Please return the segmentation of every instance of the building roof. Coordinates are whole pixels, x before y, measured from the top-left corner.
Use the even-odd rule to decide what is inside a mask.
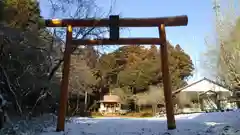
[[[192,91],[205,92],[210,90],[213,91],[230,91],[229,89],[218,83],[209,79],[205,78],[204,78],[200,80],[190,84],[177,90],[173,92],[173,95],[178,93],[182,91]]]
[[[104,96],[102,101],[99,102],[120,102],[120,97],[116,95],[104,95]]]

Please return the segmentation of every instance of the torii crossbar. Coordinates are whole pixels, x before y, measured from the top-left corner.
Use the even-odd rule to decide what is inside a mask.
[[[161,56],[162,68],[161,66],[162,71],[164,91],[165,100],[167,117],[167,123],[168,129],[175,129],[176,127],[173,108],[172,95],[171,84],[169,72],[168,56],[166,34],[165,30],[165,26],[186,26],[188,23],[188,17],[184,15],[182,16],[165,17],[159,18],[127,18],[119,19],[119,16],[115,15],[107,19],[64,19],[60,20],[56,19],[46,20],[45,21],[47,27],[67,27],[66,33],[66,44],[64,54],[63,74],[62,78],[61,87],[60,106],[58,112],[57,131],[64,131],[66,110],[68,97],[69,74],[70,66],[70,58],[73,46],[84,45],[111,45],[115,44],[124,45],[129,45],[133,44],[146,45],[158,44],[161,45]],[[73,41],[72,34],[72,27],[110,27],[110,39],[97,39],[93,40],[81,39],[74,39]],[[159,33],[159,38],[119,38],[119,27],[158,27]]]

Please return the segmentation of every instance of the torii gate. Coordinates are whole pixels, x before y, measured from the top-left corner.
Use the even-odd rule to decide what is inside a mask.
[[[168,129],[175,129],[176,127],[173,108],[172,95],[171,84],[169,72],[168,55],[166,40],[165,26],[186,26],[188,23],[188,17],[184,15],[185,16],[177,16],[158,18],[129,18],[119,19],[119,16],[115,15],[107,19],[67,19],[57,20],[59,19],[45,20],[45,22],[47,27],[67,27],[66,33],[66,45],[64,53],[64,62],[63,66],[61,88],[60,105],[58,115],[57,131],[64,131],[65,122],[66,108],[68,97],[69,74],[70,66],[70,58],[72,49],[72,45],[76,46],[79,45],[111,45],[115,44],[124,45],[138,44],[141,45],[146,44],[144,45],[161,44],[161,52],[162,72],[163,80],[164,92],[166,107],[167,119],[167,123]],[[72,27],[110,27],[110,39],[98,39],[94,40],[80,39],[72,39]],[[119,27],[158,27],[159,33],[160,38],[119,38]]]

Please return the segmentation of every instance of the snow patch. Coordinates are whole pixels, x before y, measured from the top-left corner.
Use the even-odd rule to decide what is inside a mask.
[[[238,125],[240,124],[239,111],[234,111],[232,112],[225,112],[207,113],[185,114],[176,116],[177,128],[178,129],[169,131],[166,127],[166,117],[156,118],[121,118],[117,117],[111,118],[72,118],[66,125],[65,132],[56,132],[52,130],[55,128],[51,128],[52,131],[43,133],[40,135],[240,135],[240,129]]]

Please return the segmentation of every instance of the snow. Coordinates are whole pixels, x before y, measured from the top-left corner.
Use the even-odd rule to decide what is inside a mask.
[[[167,130],[166,125],[166,118],[116,118],[118,117],[112,118],[84,118],[78,117],[72,118],[66,123],[65,132],[55,132],[55,126],[51,127],[45,128],[41,135],[240,135],[240,110],[235,110],[237,111],[226,112],[204,113],[200,113],[180,115],[175,116],[177,125],[177,129],[173,130]]]

